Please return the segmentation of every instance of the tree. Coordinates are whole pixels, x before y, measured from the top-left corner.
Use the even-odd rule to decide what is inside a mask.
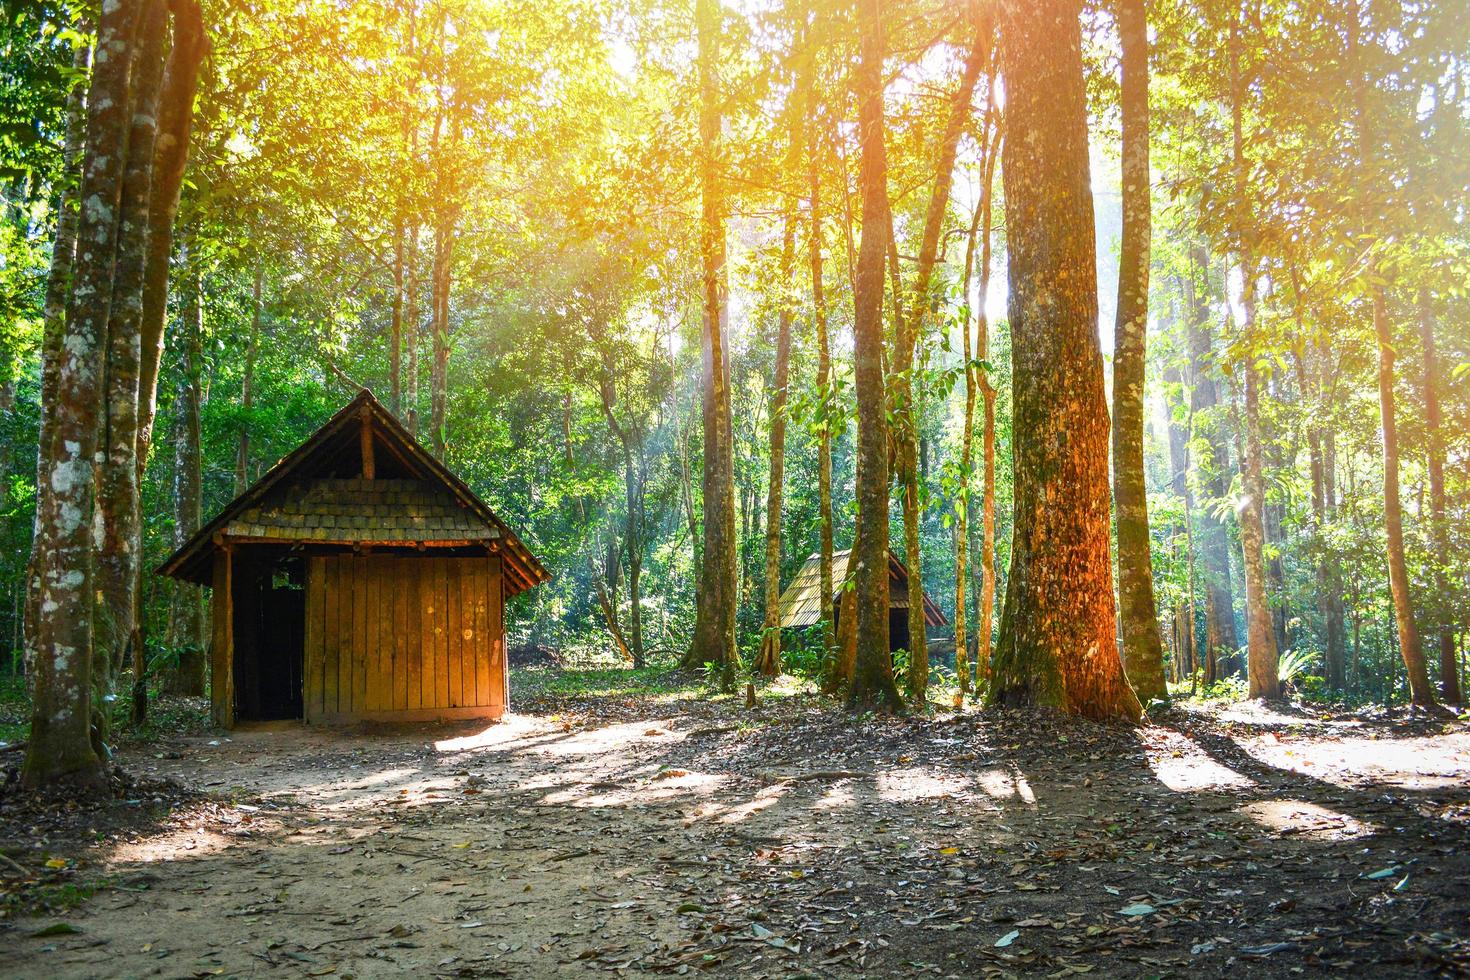
[[[883,363],[883,278],[890,235],[883,105],[883,14],[881,0],[857,0],[855,11],[860,37],[859,58],[852,81],[857,104],[861,161],[862,224],[854,297],[854,353],[858,411],[856,489],[859,523],[849,564],[855,567],[856,664],[848,696],[849,708],[898,710],[903,706],[893,678],[889,646],[888,493],[888,428]],[[910,588],[920,587],[916,578]]]
[[[134,5],[118,3],[102,11],[87,102],[86,138],[80,199],[87,202],[79,219],[71,305],[57,356],[55,397],[43,407],[43,429],[51,438],[41,449],[43,478],[37,507],[36,560],[39,582],[38,616],[31,625],[35,655],[31,733],[21,778],[27,788],[67,782],[86,792],[100,788],[104,776],[99,746],[93,744],[94,596],[92,521],[95,507],[94,458],[99,449],[106,338],[123,171],[132,44],[140,12]]]
[[[1141,702],[1167,698],[1163,669],[1163,652],[1154,596],[1150,533],[1144,465],[1144,400],[1150,257],[1151,212],[1148,97],[1148,42],[1145,0],[1117,0],[1117,19],[1122,52],[1122,185],[1123,229],[1115,333],[1113,389],[1113,462],[1117,520],[1119,611],[1126,674]]]
[[[722,30],[719,0],[696,0],[700,104],[701,269],[702,273],[703,359],[702,380],[704,448],[703,493],[704,509],[702,566],[699,578],[698,610],[693,641],[684,662],[692,667],[708,663],[716,665],[722,685],[731,684],[739,662],[735,634],[737,591],[733,451],[730,405],[728,351],[725,336],[726,313],[725,266],[725,207],[721,195],[721,100],[719,73],[719,43]]]
[[[991,702],[1005,705],[1051,705],[1091,717],[1138,718],[1141,709],[1125,678],[1117,651],[1117,622],[1112,600],[1108,477],[1108,420],[1098,337],[1094,239],[1078,0],[1048,0],[1035,4],[1008,3],[1002,6],[1003,69],[1006,81],[1008,131],[1003,160],[1010,281],[1010,321],[1013,337],[1015,527],[1012,560],[991,682]]]
[[[1359,76],[1354,82],[1356,120],[1359,140],[1358,180],[1364,226],[1360,233],[1369,250],[1363,278],[1371,300],[1371,319],[1378,357],[1377,375],[1383,452],[1384,516],[1390,589],[1401,657],[1404,663],[1413,704],[1431,708],[1437,703],[1429,680],[1425,656],[1415,616],[1405,552],[1402,505],[1400,498],[1400,467],[1394,385],[1396,348],[1388,306],[1387,289],[1381,273],[1380,239],[1370,217],[1370,203],[1377,190],[1369,185],[1374,150],[1372,120],[1367,108],[1367,90],[1375,81],[1363,66],[1363,13],[1357,0],[1349,0],[1348,58]]]
[[[203,362],[201,277],[197,264],[189,270],[181,318],[183,330],[182,367],[175,397],[174,442],[174,548],[182,547],[202,525],[201,439],[201,415]],[[175,583],[168,625],[168,646],[176,653],[177,663],[167,679],[170,692],[198,697],[206,693],[206,659],[203,598],[198,587],[190,583]],[[197,256],[185,256],[197,263]]]
[[[971,4],[967,10],[972,32],[958,88],[954,94],[940,143],[919,247],[918,264],[907,309],[896,314],[898,322],[893,372],[896,413],[895,462],[903,489],[902,500],[906,567],[916,590],[922,587],[922,557],[920,543],[921,502],[920,498],[917,413],[913,380],[916,353],[926,318],[938,303],[931,294],[931,282],[938,255],[941,232],[946,218],[956,152],[972,111],[973,93],[987,58],[991,23],[979,4]],[[909,696],[920,705],[925,702],[929,668],[924,615],[908,616]]]
[[[1249,84],[1243,69],[1239,19],[1232,17],[1229,43],[1234,191],[1234,235],[1241,278],[1241,296],[1244,388],[1245,442],[1241,465],[1245,492],[1237,504],[1241,528],[1247,608],[1247,659],[1249,690],[1251,698],[1279,698],[1278,653],[1267,593],[1264,520],[1265,485],[1260,402],[1262,341],[1257,322],[1258,267],[1253,248],[1254,229],[1250,219],[1250,172],[1245,150],[1243,127],[1244,106]]]

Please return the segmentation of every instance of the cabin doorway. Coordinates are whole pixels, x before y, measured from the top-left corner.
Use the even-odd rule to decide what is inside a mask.
[[[277,549],[260,549],[260,554],[250,555],[251,548],[241,548],[234,585],[234,670],[236,719],[246,721],[302,719],[305,633],[305,559],[284,554]]]

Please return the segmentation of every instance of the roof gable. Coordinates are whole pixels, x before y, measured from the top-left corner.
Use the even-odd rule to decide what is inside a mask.
[[[816,624],[821,616],[820,554],[813,554],[806,561],[781,596],[779,602],[779,623],[783,628],[800,628]],[[890,607],[895,608],[909,608],[908,570],[890,549],[888,554],[890,578]],[[838,600],[848,572],[850,549],[833,553],[834,602]],[[926,623],[932,627],[947,625],[948,621],[936,604],[924,593],[923,602]]]
[[[468,486],[422,446],[367,388],[207,523],[158,568],[159,573],[208,585],[215,542],[232,539],[256,542],[359,544],[486,543],[504,557],[506,591],[512,595],[547,580],[550,576],[519,539]]]

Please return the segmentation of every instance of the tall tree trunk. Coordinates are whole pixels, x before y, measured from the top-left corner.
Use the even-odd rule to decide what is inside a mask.
[[[440,214],[434,228],[434,255],[431,288],[431,307],[432,361],[430,377],[430,408],[431,442],[434,452],[441,460],[445,457],[447,448],[447,374],[450,349],[449,336],[449,299],[451,287],[451,268],[455,234],[455,218],[446,211]]]
[[[995,79],[997,66],[993,60],[987,80],[987,105],[981,129],[980,192],[967,241],[963,282],[968,303],[975,270],[977,243],[979,247],[980,278],[976,307],[977,339],[972,348],[968,314],[963,327],[962,351],[964,364],[965,402],[961,442],[960,483],[956,509],[955,618],[956,673],[962,695],[968,691],[970,683],[968,601],[970,570],[970,507],[976,400],[982,388],[987,391],[986,406],[990,410],[986,431],[989,453],[985,460],[987,477],[982,488],[982,523],[989,534],[990,562],[987,566],[983,538],[981,565],[992,605],[994,590],[991,582],[994,538],[993,479],[993,392],[984,369],[976,364],[988,359],[989,323],[986,309],[991,253],[993,178],[999,145],[999,127],[996,123]],[[986,590],[983,584],[978,607],[981,617],[977,625],[976,689],[988,671],[990,639],[990,613],[986,606]]]
[[[1373,321],[1378,350],[1378,381],[1384,457],[1384,514],[1390,587],[1401,656],[1405,666],[1412,703],[1418,706],[1430,707],[1436,704],[1433,688],[1429,683],[1427,665],[1415,619],[1406,560],[1399,483],[1399,453],[1395,410],[1394,377],[1395,350],[1385,292],[1381,284],[1372,287]]]
[[[848,697],[849,708],[899,710],[903,705],[893,678],[889,641],[889,529],[887,405],[883,365],[883,277],[890,231],[883,110],[883,6],[881,0],[857,0],[855,10],[860,40],[859,60],[853,74],[853,87],[858,106],[861,159],[862,224],[854,297],[854,349],[858,423],[855,488],[860,521],[848,567],[855,569],[854,599],[856,636],[855,665]]]
[[[1221,678],[1220,665],[1224,658],[1233,655],[1238,646],[1234,615],[1228,531],[1211,504],[1226,497],[1231,480],[1229,450],[1217,412],[1221,400],[1213,368],[1209,305],[1201,295],[1210,291],[1208,254],[1201,245],[1192,248],[1191,275],[1186,284],[1190,321],[1188,328],[1192,383],[1190,416],[1198,423],[1203,418],[1200,435],[1210,450],[1209,458],[1196,461],[1204,493],[1210,503],[1198,510],[1200,556],[1203,571],[1205,600],[1205,643],[1202,681],[1207,687]]]
[[[795,229],[797,218],[795,204],[792,200],[785,217],[781,261],[780,288],[782,292],[770,413],[770,468],[766,510],[765,563],[765,611],[760,650],[754,667],[767,677],[775,677],[781,672],[780,587],[782,509],[785,456],[786,412],[791,342],[791,298],[787,287],[791,280],[795,258]]]
[[[1377,150],[1366,95],[1378,81],[1362,68],[1363,21],[1358,0],[1349,0],[1348,58],[1360,74],[1354,87],[1356,118],[1359,143],[1358,177],[1360,198],[1359,212],[1363,227],[1360,234],[1370,241],[1364,280],[1370,287],[1372,320],[1378,355],[1378,382],[1383,448],[1384,518],[1391,597],[1401,656],[1405,665],[1411,700],[1416,706],[1431,707],[1437,704],[1429,678],[1424,652],[1416,622],[1405,553],[1399,480],[1399,458],[1394,389],[1394,364],[1396,355],[1378,249],[1377,233],[1369,203],[1379,190],[1371,184],[1380,178],[1367,172]]]
[[[172,44],[164,71],[158,103],[157,132],[153,150],[151,199],[148,217],[147,249],[143,284],[137,454],[140,480],[151,448],[157,401],[157,381],[164,345],[170,260],[173,253],[174,231],[192,134],[193,111],[200,66],[209,48],[198,0],[181,0],[170,5],[173,12]]]
[[[263,295],[264,265],[258,261],[252,286],[251,317],[241,384],[241,411],[242,419],[238,440],[234,480],[234,493],[237,497],[245,492],[250,483],[250,468],[251,442],[250,433],[254,399],[254,381],[263,311]]]
[[[1163,653],[1154,594],[1144,458],[1144,398],[1151,237],[1150,140],[1147,18],[1144,0],[1118,0],[1117,15],[1122,54],[1122,195],[1123,221],[1116,317],[1113,389],[1113,463],[1117,521],[1119,605],[1125,672],[1139,699],[1144,703],[1167,698],[1163,667]]]
[[[81,166],[87,126],[86,87],[77,83],[68,95],[56,226],[43,303],[42,371],[40,396],[41,412],[36,483],[38,489],[33,531],[33,549],[26,568],[23,643],[27,677],[31,676],[36,654],[36,626],[40,618],[41,562],[49,548],[42,541],[42,506],[50,464],[56,414],[47,409],[56,401],[69,306],[72,294],[72,272],[76,256],[80,209],[78,205],[81,177]],[[73,53],[73,68],[84,75],[90,62],[91,47],[78,46]]]
[[[410,227],[407,253],[407,296],[406,301],[408,394],[404,419],[410,433],[419,438],[419,343],[420,329],[418,260],[420,229],[416,220]]]
[[[96,567],[96,587],[100,603],[96,625],[93,683],[99,701],[105,702],[130,650],[134,659],[134,717],[147,717],[143,654],[137,620],[140,581],[141,523],[138,446],[143,294],[159,92],[162,79],[164,39],[168,16],[166,0],[146,0],[141,5],[130,82],[130,118],[118,215],[112,288],[107,329],[101,451],[95,517],[100,545]],[[101,739],[108,741],[109,712],[98,713]]]
[[[808,90],[807,115],[810,122],[807,132],[807,159],[809,175],[809,260],[812,285],[812,320],[817,359],[815,379],[818,399],[817,438],[820,612],[825,688],[833,686],[835,661],[834,542],[832,493],[832,449],[833,429],[837,421],[831,387],[831,354],[824,282],[821,180],[821,134],[815,118],[816,106],[815,93],[816,49],[808,50],[807,70],[811,73],[812,83]]]
[[[991,22],[978,2],[968,8],[974,29],[959,86],[953,97],[946,126],[939,145],[932,186],[919,247],[918,263],[906,317],[899,311],[893,374],[896,415],[896,463],[903,490],[902,504],[905,550],[910,596],[907,646],[909,653],[908,694],[917,705],[925,704],[929,669],[926,629],[922,600],[923,590],[921,535],[920,469],[918,464],[919,422],[913,381],[916,356],[922,335],[924,319],[938,304],[931,292],[932,276],[949,201],[953,168],[959,141],[972,114],[973,95],[988,54]]]
[[[1012,561],[991,683],[991,702],[1008,705],[1051,705],[1094,718],[1138,718],[1141,708],[1125,678],[1118,652],[1110,548],[1107,405],[1098,335],[1095,251],[1080,25],[1081,0],[1010,1],[1002,6],[1008,130],[1023,135],[1005,141],[1004,181],[1009,238],[1010,318],[1013,340],[1015,520]]]
[[[105,375],[106,341],[127,130],[132,46],[140,11],[135,5],[119,3],[104,7],[99,20],[95,64],[87,101],[86,146],[79,200],[86,202],[79,219],[71,307],[58,350],[54,398],[43,407],[42,431],[50,434],[50,444],[42,446],[34,561],[39,581],[38,614],[32,624],[35,655],[31,731],[20,780],[28,789],[66,781],[87,792],[102,787],[103,769],[98,747],[90,736],[94,722],[92,701],[94,590],[92,525],[95,509],[94,458],[99,450]]]
[[[1449,595],[1448,577],[1452,564],[1448,535],[1447,506],[1444,472],[1445,453],[1439,393],[1440,378],[1433,312],[1428,289],[1421,289],[1419,295],[1426,433],[1426,454],[1430,493],[1431,533],[1435,568],[1434,577],[1437,600],[1435,610],[1438,621],[1439,669],[1443,698],[1446,703],[1459,704],[1462,700]]]
[[[177,550],[200,528],[202,514],[200,418],[203,362],[201,290],[200,276],[197,267],[189,271],[182,320],[185,331],[182,358],[182,374],[176,394],[175,413],[174,517],[173,544]],[[203,605],[200,587],[191,583],[174,583],[167,644],[176,652],[177,662],[167,681],[169,690],[178,695],[203,696],[206,684]]]
[[[687,667],[714,663],[722,686],[732,685],[739,663],[735,633],[737,593],[737,566],[733,460],[733,437],[730,409],[728,351],[726,343],[725,232],[726,207],[722,194],[721,95],[719,76],[719,44],[722,27],[719,0],[695,0],[701,106],[700,119],[701,248],[703,293],[703,357],[702,374],[704,447],[703,498],[704,505],[702,570],[698,584],[697,615],[693,641],[684,661]]]
[[[402,389],[401,380],[403,319],[405,282],[405,227],[401,214],[395,222],[393,238],[393,294],[391,303],[389,364],[390,386],[390,408],[394,415],[401,418],[402,412]]]
[[[1247,659],[1250,698],[1279,698],[1278,655],[1267,590],[1264,527],[1265,489],[1260,400],[1261,376],[1256,362],[1263,343],[1258,331],[1256,313],[1257,270],[1251,242],[1254,230],[1249,217],[1249,169],[1244,147],[1243,126],[1244,103],[1248,90],[1243,67],[1239,24],[1232,20],[1229,41],[1234,184],[1233,225],[1242,280],[1241,299],[1245,345],[1244,384],[1245,441],[1242,463],[1244,497],[1236,503],[1241,529],[1247,611]]]
[[[776,357],[772,390],[770,394],[769,479],[766,507],[765,574],[765,610],[760,649],[754,667],[765,676],[774,677],[781,673],[780,578],[786,428],[793,297],[789,287],[794,274],[799,195],[791,191],[787,196],[779,277],[780,303]],[[805,116],[812,109],[815,62],[808,43],[807,10],[805,3],[798,10],[803,25],[797,29],[796,54],[798,69],[791,103],[789,140],[784,178],[797,180],[806,127]]]

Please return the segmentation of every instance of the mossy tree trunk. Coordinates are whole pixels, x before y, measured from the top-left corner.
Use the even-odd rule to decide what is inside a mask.
[[[1013,337],[1015,519],[1012,561],[991,682],[990,701],[1004,705],[1048,705],[1091,717],[1138,718],[1141,708],[1125,678],[1118,652],[1110,552],[1109,425],[1097,326],[1095,246],[1078,0],[1046,0],[1028,5],[1013,0],[1002,6],[1003,59],[1007,90],[1004,180],[1009,241],[1010,321]]]

